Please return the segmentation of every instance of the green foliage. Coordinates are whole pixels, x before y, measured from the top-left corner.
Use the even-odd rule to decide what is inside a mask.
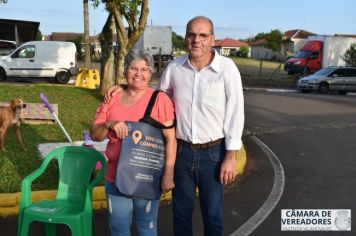
[[[177,34],[173,31],[172,34],[172,41],[173,47],[177,50],[183,50],[185,49],[185,45],[184,38],[181,36]]]
[[[90,128],[92,122],[97,108],[102,100],[97,90],[92,90],[60,85],[44,85],[39,84],[35,85],[0,85],[0,101],[8,101],[15,97],[20,97],[27,103],[41,103],[39,96],[40,92],[44,92],[51,104],[58,104],[58,116],[62,123],[73,140],[82,140],[82,133]],[[16,192],[20,191],[21,180],[26,176],[38,168],[42,161],[38,148],[38,144],[45,143],[68,142],[58,124],[21,124],[21,132],[28,151],[25,152],[20,149],[12,127],[7,131],[5,143],[6,151],[0,153],[0,193],[12,192]],[[55,189],[57,184],[57,177],[58,175],[55,162],[54,162],[41,178],[36,181],[33,190]]]
[[[275,30],[271,30],[269,33],[265,33],[263,32],[259,33],[253,38],[248,38],[247,41],[249,42],[253,42],[264,39],[267,41],[265,47],[270,49],[274,51],[277,51],[281,49],[281,47],[283,40],[283,34],[280,30],[276,29]]]
[[[236,56],[245,58],[247,57],[249,52],[249,48],[245,46],[242,47],[241,46],[237,52],[236,51]]]
[[[266,38],[267,42],[265,46],[265,47],[270,49],[274,51],[279,51],[281,48],[282,43],[283,39],[283,35],[281,31],[277,29],[273,30],[271,30],[271,31],[267,36]]]
[[[83,54],[82,48],[83,42],[83,37],[81,36],[79,36],[73,40],[73,44],[74,43],[76,47],[77,53],[79,59],[82,59],[84,55]]]
[[[345,62],[347,66],[356,66],[356,43],[352,43],[354,44],[351,44],[350,48],[348,49],[347,50],[342,57],[342,58]]]
[[[5,4],[9,1],[7,0],[0,0],[0,4],[3,3]]]
[[[40,30],[38,29],[37,33],[36,34],[35,40],[38,41],[42,41],[42,34]]]
[[[269,33],[260,32],[262,33],[259,33],[254,37],[254,41],[256,41],[267,38],[268,34]]]

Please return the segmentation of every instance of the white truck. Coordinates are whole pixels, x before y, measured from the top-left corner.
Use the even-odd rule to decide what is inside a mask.
[[[76,49],[75,44],[71,42],[53,41],[31,41],[23,44],[7,56],[2,56],[0,62],[0,81],[4,81],[8,77],[54,77],[58,83],[64,84],[69,82],[71,76],[77,75],[79,71],[76,60]]]
[[[147,25],[144,30],[141,36],[136,43],[134,47],[136,49],[145,49],[151,52],[154,57],[156,62],[160,54],[163,61],[169,61],[173,59],[172,52],[172,26],[157,26]]]
[[[309,36],[308,40],[304,46],[292,57],[288,59],[285,63],[285,70],[290,74],[300,73],[303,75],[307,75],[315,72],[322,68],[330,66],[344,66],[345,63],[342,57],[346,51],[351,45],[352,43],[356,43],[356,37],[339,35],[332,36],[320,35],[315,36]]]

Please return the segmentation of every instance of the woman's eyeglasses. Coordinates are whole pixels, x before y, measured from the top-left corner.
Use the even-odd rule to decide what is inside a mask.
[[[139,68],[134,66],[129,66],[128,69],[129,71],[137,73],[139,72],[143,74],[146,74],[151,73],[151,69],[148,67],[143,67]]]

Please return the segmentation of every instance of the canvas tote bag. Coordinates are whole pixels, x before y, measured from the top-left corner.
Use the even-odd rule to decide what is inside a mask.
[[[174,125],[167,127],[155,120],[151,116],[151,112],[157,96],[160,91],[154,91],[145,112],[144,117],[140,119],[140,122],[124,122],[127,124],[129,131],[128,136],[123,139],[115,181],[116,186],[121,193],[130,197],[137,198],[142,198],[151,200],[160,198],[161,192],[160,185],[165,163],[165,145],[161,129],[164,128],[172,128]]]

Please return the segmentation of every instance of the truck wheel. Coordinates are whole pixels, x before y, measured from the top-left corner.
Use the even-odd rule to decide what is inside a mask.
[[[321,83],[318,88],[319,93],[321,94],[325,94],[329,92],[329,85],[326,83]]]
[[[5,70],[2,68],[0,68],[0,81],[5,81],[7,77]]]
[[[55,77],[58,83],[63,84],[65,84],[69,82],[70,78],[70,74],[66,71],[61,71],[57,73]]]

